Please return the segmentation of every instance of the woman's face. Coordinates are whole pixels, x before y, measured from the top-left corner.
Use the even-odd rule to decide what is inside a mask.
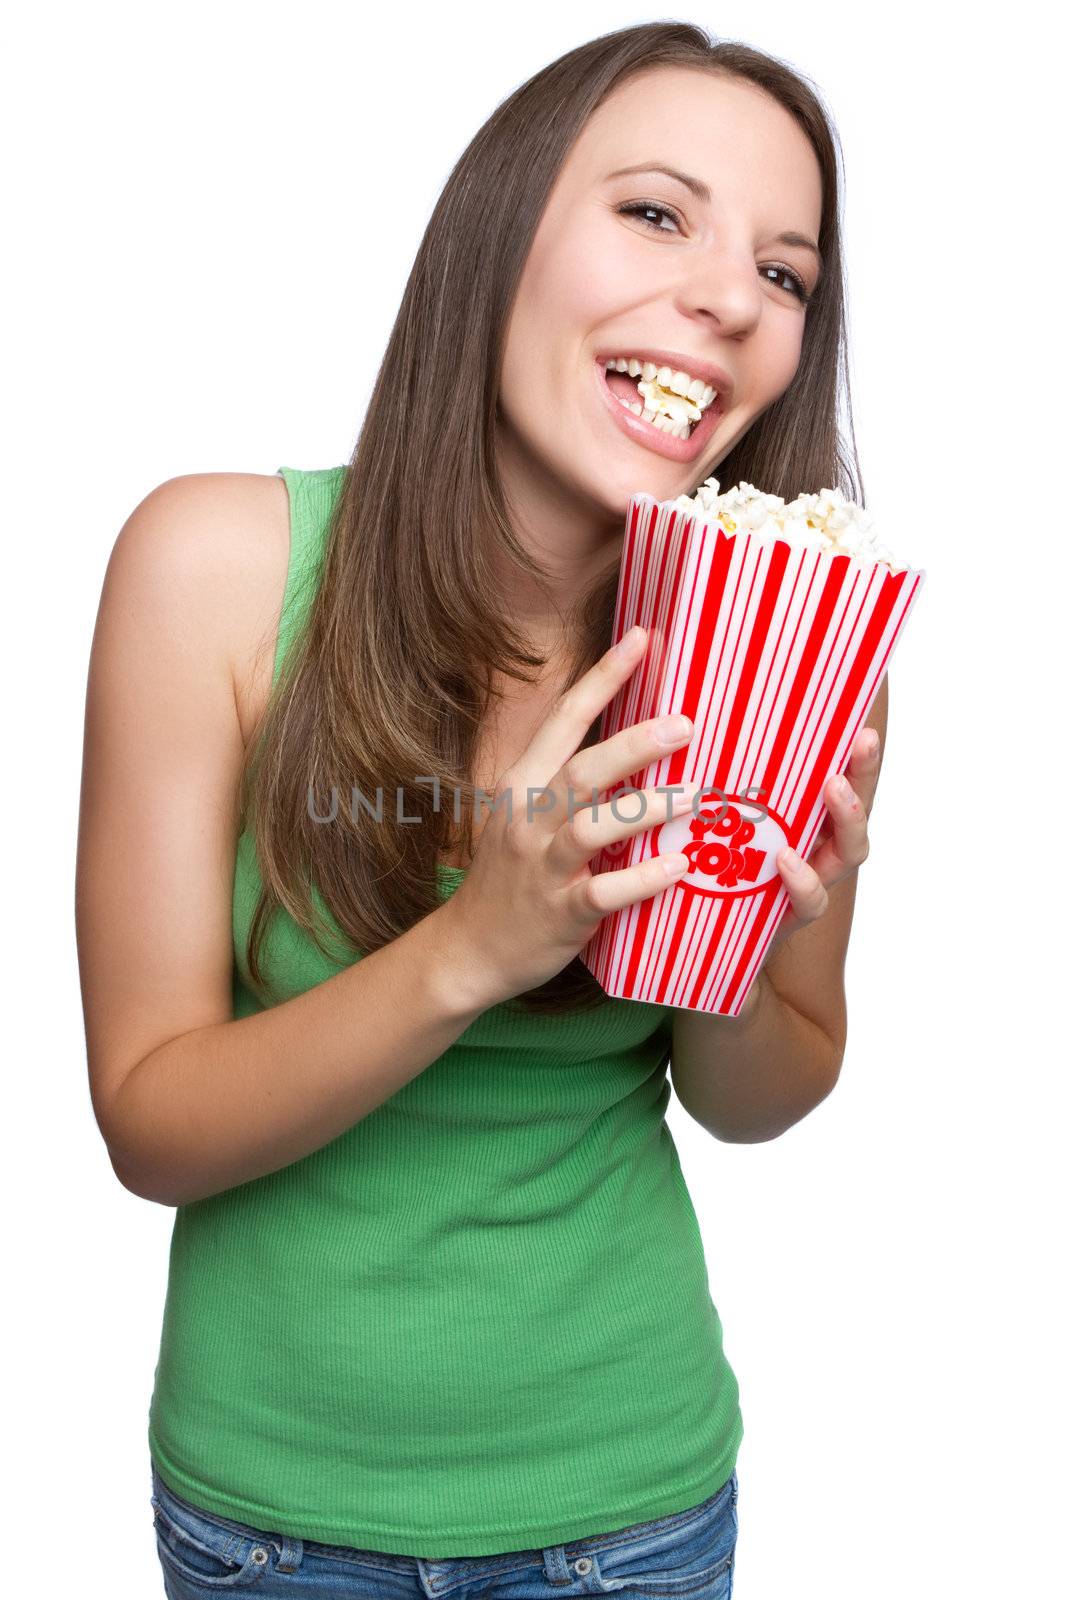
[[[785,232],[818,240],[822,183],[814,152],[788,112],[766,93],[745,82],[682,68],[655,68],[618,88],[588,121],[554,187],[527,259],[507,332],[501,380],[499,438],[505,481],[521,500],[561,508],[569,504],[621,516],[632,492],[670,499],[706,480],[754,420],[786,390],[798,369],[806,312],[801,295],[814,289],[820,271],[816,251],[777,237]],[[670,433],[634,415],[634,405],[664,417],[675,431]],[[605,368],[614,358],[633,358],[624,374]],[[676,394],[681,373],[689,402]]]

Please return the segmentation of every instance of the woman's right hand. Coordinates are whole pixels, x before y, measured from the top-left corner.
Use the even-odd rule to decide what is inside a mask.
[[[683,874],[689,863],[684,856],[653,857],[634,866],[593,874],[588,863],[603,847],[681,814],[700,790],[698,784],[633,791],[620,817],[605,797],[613,785],[687,744],[694,730],[688,719],[653,718],[621,730],[609,739],[581,748],[591,724],[616,695],[642,658],[649,638],[644,629],[634,628],[558,700],[526,749],[499,781],[491,817],[483,829],[466,878],[440,908],[468,956],[479,988],[489,1006],[541,985],[568,965],[592,937],[605,915],[660,893]],[[666,722],[685,724],[666,736],[656,731]],[[645,796],[646,806],[631,818],[639,794]],[[511,790],[511,819],[505,796]]]

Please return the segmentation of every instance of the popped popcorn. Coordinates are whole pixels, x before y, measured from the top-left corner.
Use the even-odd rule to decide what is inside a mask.
[[[872,514],[846,498],[838,488],[823,488],[817,493],[801,494],[787,505],[782,496],[766,494],[744,481],[725,493],[720,493],[718,480],[711,476],[692,496],[681,495],[666,503],[718,522],[729,534],[739,530],[773,539],[784,539],[795,546],[808,546],[833,554],[842,554],[864,561],[882,561],[897,571],[903,567],[875,532]]]

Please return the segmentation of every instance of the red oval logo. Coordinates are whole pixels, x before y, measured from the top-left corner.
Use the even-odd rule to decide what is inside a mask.
[[[777,853],[791,842],[784,822],[762,802],[714,791],[701,800],[695,814],[691,805],[649,833],[654,854],[680,851],[690,858],[690,870],[673,883],[701,893],[719,896],[753,894],[780,880],[776,862]]]

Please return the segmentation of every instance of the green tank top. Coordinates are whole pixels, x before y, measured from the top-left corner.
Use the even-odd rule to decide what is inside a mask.
[[[192,1503],[247,1525],[322,1543],[440,1559],[548,1547],[687,1509],[716,1492],[733,1472],[743,1432],[738,1391],[709,1287],[699,1226],[667,1124],[670,1008],[612,999],[591,1013],[553,1018],[520,1017],[498,1006],[482,1014],[437,1060],[339,1138],[281,1170],[177,1209],[147,1438],[163,1480]],[[274,677],[307,612],[344,467],[305,472],[281,468],[291,499],[291,550]],[[264,943],[264,966],[287,1000],[339,971],[280,910]],[[238,844],[233,891],[234,1018],[262,1009],[250,988],[244,950],[259,883],[255,845],[246,832]],[[441,865],[440,896],[454,892],[464,871]]]

